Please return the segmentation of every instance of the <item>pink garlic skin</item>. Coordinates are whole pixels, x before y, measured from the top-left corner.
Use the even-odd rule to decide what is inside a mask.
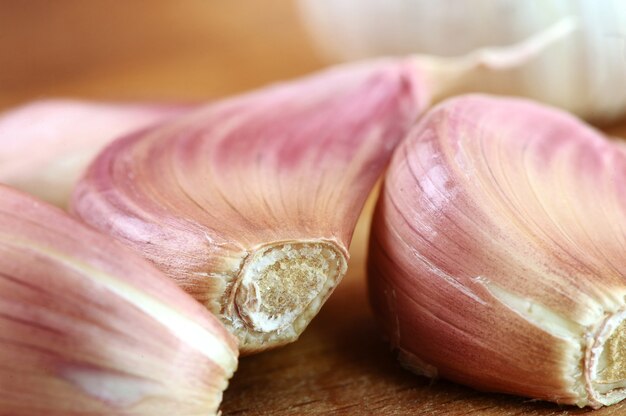
[[[69,201],[72,188],[97,153],[113,140],[129,132],[155,124],[188,111],[192,107],[188,105],[171,105],[140,103],[115,103],[95,102],[66,99],[52,99],[33,102],[0,114],[0,183],[4,183],[35,195],[58,206],[65,207]]]
[[[124,415],[207,415],[216,413],[224,390],[236,367],[237,342],[210,313],[144,260],[118,243],[80,223],[59,209],[8,187],[0,186],[0,345],[0,413],[13,416]]]
[[[392,152],[419,114],[429,103],[428,90],[414,59],[376,61],[372,63],[334,68],[296,81],[279,84],[245,95],[207,106],[156,128],[128,136],[112,144],[99,155],[73,193],[72,210],[86,222],[120,239],[140,252],[227,323],[239,318],[227,316],[236,279],[246,257],[264,244],[287,241],[322,241],[334,245],[345,259],[356,222],[367,196],[389,160]],[[265,339],[250,342],[250,350],[265,349],[275,342]],[[298,333],[287,336],[293,341]]]
[[[606,395],[596,392],[594,366],[601,352],[597,344],[605,342],[602,327],[612,319],[621,321],[626,287],[626,154],[596,131],[566,113],[527,101],[471,95],[445,101],[422,118],[395,153],[389,168],[373,220],[368,266],[370,299],[386,335],[407,367],[430,377],[442,377],[488,391],[505,392],[562,403],[598,407],[623,399],[623,390]]]

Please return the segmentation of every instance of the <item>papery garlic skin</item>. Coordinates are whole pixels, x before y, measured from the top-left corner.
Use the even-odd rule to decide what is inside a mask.
[[[212,315],[146,261],[111,239],[96,232],[54,207],[7,187],[0,186],[0,345],[0,413],[14,416],[123,415],[203,415],[216,414],[225,388],[237,365],[237,342]]]
[[[319,48],[334,60],[352,60],[384,55],[416,53],[443,56],[458,56],[488,45],[502,46],[516,42],[568,16],[575,16],[580,21],[580,31],[516,70],[477,78],[468,88],[450,92],[450,96],[469,91],[479,91],[509,95],[521,95],[561,107],[593,121],[608,122],[624,117],[626,112],[626,3],[619,0],[596,1],[592,0],[482,0],[467,2],[448,0],[300,0],[303,17],[308,25]]]
[[[466,96],[446,101],[424,116],[397,150],[391,162],[373,220],[368,266],[370,298],[379,321],[403,363],[418,374],[449,379],[484,390],[510,393],[562,403],[596,407],[612,404],[626,397],[626,362],[622,359],[623,340],[626,335],[626,266],[624,254],[626,243],[626,152],[568,114],[527,101],[479,96]]]
[[[110,103],[63,99],[52,99],[33,102],[0,114],[0,182],[27,192],[63,208],[68,204],[72,188],[97,153],[113,140],[125,134],[165,120],[189,110],[191,106],[185,105],[141,104],[137,103]]]
[[[294,82],[281,84],[211,105],[162,126],[115,142],[95,160],[73,195],[72,210],[86,222],[118,238],[139,251],[219,317],[239,339],[242,352],[253,352],[291,342],[298,337],[346,272],[350,240],[362,205],[395,148],[428,100],[428,89],[414,60],[389,60],[329,70]]]

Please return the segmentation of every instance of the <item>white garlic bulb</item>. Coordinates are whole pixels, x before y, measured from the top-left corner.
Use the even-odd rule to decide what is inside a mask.
[[[349,60],[380,55],[422,53],[445,56],[456,56],[481,47],[506,45],[527,37],[568,16],[576,16],[580,26],[578,31],[545,51],[540,57],[515,70],[478,79],[475,85],[467,85],[467,89],[456,93],[479,90],[492,93],[523,96],[561,107],[587,119],[600,122],[615,120],[626,115],[626,2],[615,0],[598,1],[590,0],[477,0],[469,2],[445,0],[300,0],[303,14],[320,48],[330,57],[341,60]]]

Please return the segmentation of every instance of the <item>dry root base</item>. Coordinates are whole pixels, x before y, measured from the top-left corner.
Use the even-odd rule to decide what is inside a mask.
[[[253,352],[285,344],[294,341],[317,313],[324,302],[345,273],[347,268],[347,257],[334,242],[320,241],[290,241],[268,244],[258,249],[247,258],[235,282],[226,319],[233,332],[239,337],[241,352]]]
[[[588,391],[591,397],[600,405],[609,405],[621,401],[626,397],[626,313],[622,311],[609,317],[604,323],[594,343],[589,352],[588,374]]]

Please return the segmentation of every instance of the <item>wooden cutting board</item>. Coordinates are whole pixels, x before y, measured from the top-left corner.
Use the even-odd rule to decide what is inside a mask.
[[[163,99],[187,101],[218,97],[308,72],[326,65],[309,44],[292,2],[285,0],[249,0],[227,1],[188,0],[179,3],[169,0],[138,0],[114,2],[97,0],[54,0],[56,1],[0,2],[0,108],[47,96],[68,96],[103,99]],[[299,341],[278,350],[244,358],[224,397],[223,415],[300,415],[304,414],[397,415],[576,415],[590,411],[495,394],[482,393],[444,381],[431,381],[413,375],[399,366],[378,332],[367,302],[364,266],[368,224],[372,203],[371,199],[361,219],[351,250],[350,272]],[[625,404],[597,411],[594,415],[626,415]]]

